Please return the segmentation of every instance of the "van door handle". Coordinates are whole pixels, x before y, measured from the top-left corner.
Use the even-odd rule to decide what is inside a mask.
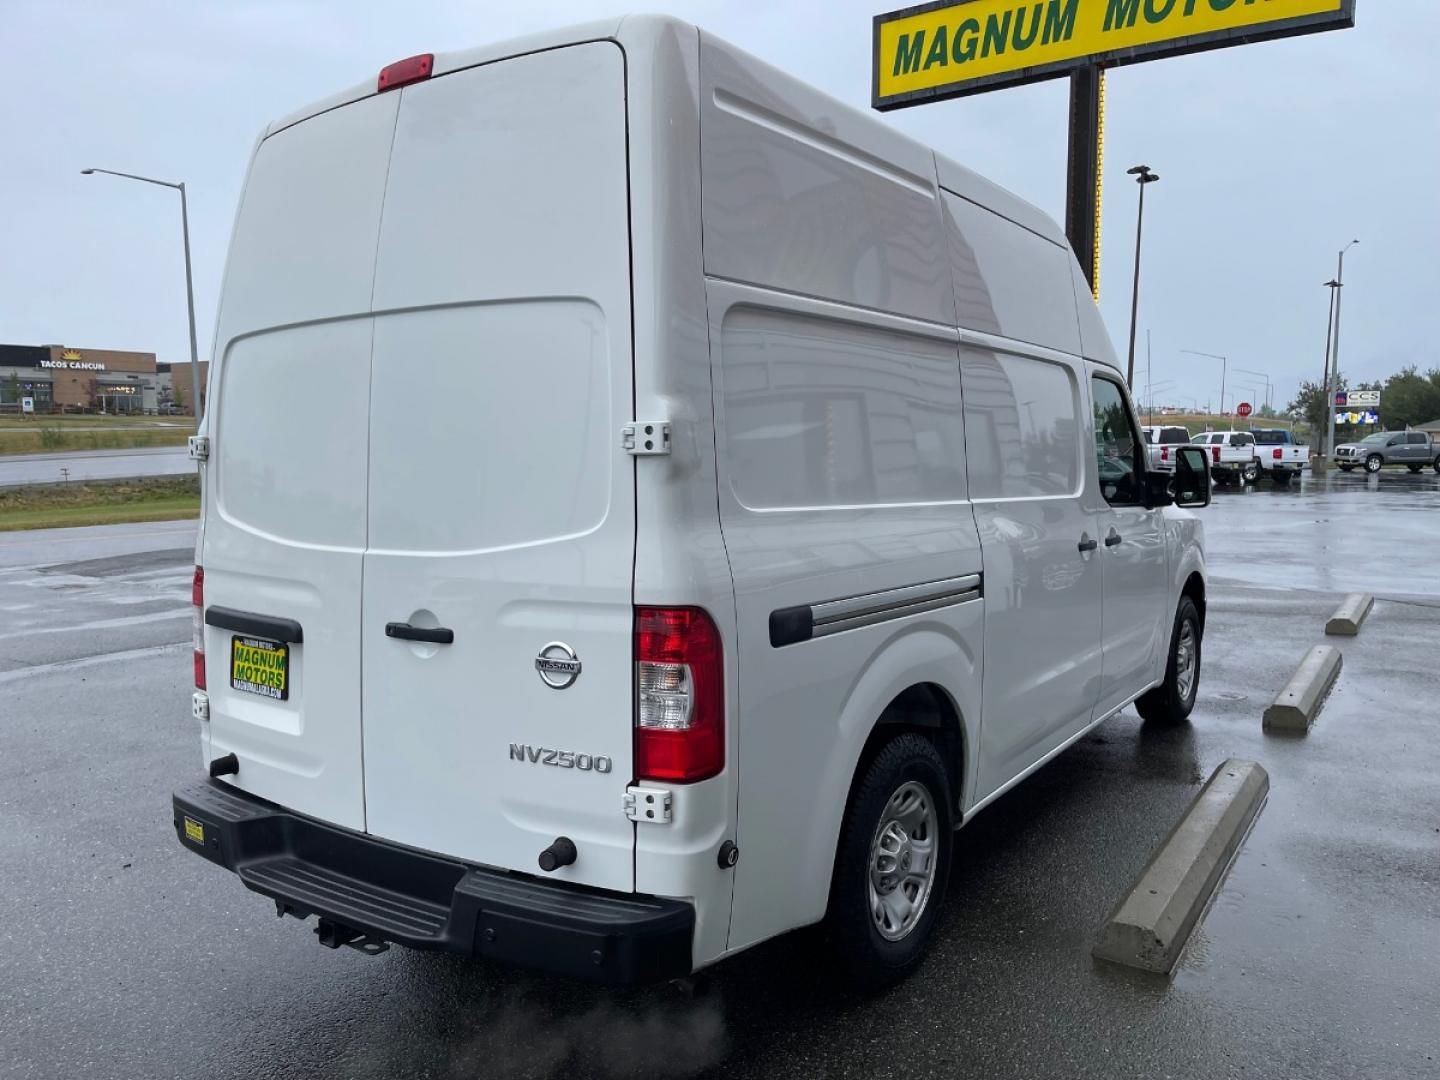
[[[1078,544],[1078,550],[1082,553],[1088,553],[1097,550],[1098,546],[1098,542],[1084,534]]]
[[[452,644],[454,640],[454,631],[448,628],[438,627],[432,628],[418,627],[402,622],[388,622],[385,627],[386,637],[407,640],[443,644]]]
[[[1113,547],[1122,543],[1123,537],[1117,532],[1112,531],[1106,538],[1104,542],[1107,547]]]

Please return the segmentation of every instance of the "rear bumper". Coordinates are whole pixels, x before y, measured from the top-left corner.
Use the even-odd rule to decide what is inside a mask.
[[[211,780],[179,790],[173,795],[174,824],[182,846],[236,873],[247,887],[275,900],[278,912],[302,918],[318,915],[321,943],[383,942],[490,958],[544,971],[617,986],[642,984],[691,973],[695,913],[692,905],[674,900],[608,892],[530,878],[416,851],[310,819]]]

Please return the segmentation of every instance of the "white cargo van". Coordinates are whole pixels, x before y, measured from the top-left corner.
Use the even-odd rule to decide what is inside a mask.
[[[195,709],[208,777],[174,795],[178,838],[316,929],[327,946],[441,948],[624,984],[687,974],[782,932],[826,920],[839,959],[871,983],[901,976],[919,961],[945,893],[953,829],[1128,703],[1150,718],[1181,721],[1195,701],[1206,600],[1200,527],[1183,506],[1209,502],[1202,452],[1170,478],[1153,475],[1102,323],[1062,233],[1048,217],[957,164],[687,24],[649,16],[601,23],[471,51],[414,58],[270,126],[256,146],[239,206],[219,311],[207,417],[193,451],[205,464],[196,571]]]

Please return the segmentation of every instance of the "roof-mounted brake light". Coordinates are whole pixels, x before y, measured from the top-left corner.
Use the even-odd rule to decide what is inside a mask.
[[[381,92],[430,78],[433,70],[434,54],[421,54],[391,64],[382,69],[378,77],[377,91]]]

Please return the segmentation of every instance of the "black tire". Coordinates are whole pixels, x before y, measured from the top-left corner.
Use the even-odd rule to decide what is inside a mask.
[[[1383,466],[1383,458],[1377,454],[1372,454],[1365,460],[1365,471],[1370,474],[1378,474]]]
[[[1271,478],[1273,483],[1277,486],[1282,487],[1287,487],[1291,484],[1292,474],[1288,471],[1272,470]]]
[[[1160,723],[1178,724],[1187,720],[1195,704],[1201,672],[1203,629],[1197,608],[1191,598],[1187,596],[1182,598],[1178,607],[1172,632],[1165,677],[1163,682],[1139,698],[1136,703],[1137,711],[1144,720]],[[1184,631],[1187,624],[1193,636],[1193,673],[1189,681],[1188,692],[1182,694],[1179,657]]]
[[[944,899],[949,874],[953,837],[952,801],[944,763],[933,743],[919,734],[903,733],[890,740],[863,767],[851,794],[839,840],[824,931],[831,959],[851,986],[870,992],[905,979],[919,964],[927,948]],[[898,940],[887,940],[872,916],[870,895],[872,845],[877,841],[893,798],[912,783],[924,788],[934,812],[935,830],[931,852],[934,870],[928,894],[914,922]]]
[[[1440,456],[1437,456],[1433,464],[1433,468],[1436,474],[1440,474]]]
[[[1253,485],[1258,482],[1260,470],[1258,464],[1253,462],[1244,468],[1242,475],[1242,485]]]
[[[1339,470],[1345,473],[1351,473],[1355,467],[1353,464],[1340,464],[1338,466]]]

